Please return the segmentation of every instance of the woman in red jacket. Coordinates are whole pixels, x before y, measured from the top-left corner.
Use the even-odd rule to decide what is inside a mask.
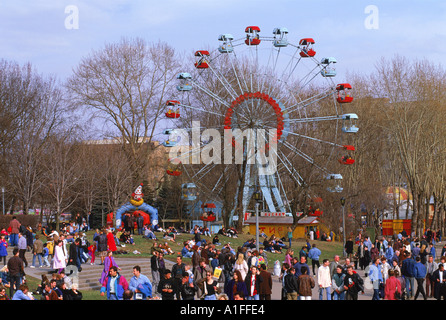
[[[117,249],[115,241],[113,232],[109,229],[108,228],[107,239],[108,250],[113,252],[117,251]]]
[[[399,280],[395,277],[395,273],[394,270],[389,270],[388,273],[389,273],[389,277],[386,281],[384,290],[385,294],[384,300],[397,300],[394,293],[398,292],[400,297],[402,293],[401,288],[401,284]]]

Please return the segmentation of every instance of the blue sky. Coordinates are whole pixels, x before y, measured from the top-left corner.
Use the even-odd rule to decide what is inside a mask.
[[[0,0],[0,50],[2,58],[22,63],[30,62],[43,74],[55,74],[61,81],[71,74],[71,70],[94,49],[100,49],[105,43],[117,41],[122,37],[141,37],[149,41],[165,41],[180,52],[191,52],[206,47],[218,47],[218,34],[227,33],[243,37],[245,26],[256,25],[260,27],[263,35],[270,35],[274,27],[287,27],[290,32],[288,40],[297,44],[300,38],[311,37],[316,40],[316,51],[322,55],[337,57],[338,76],[344,81],[348,72],[368,73],[373,71],[375,62],[381,57],[391,57],[397,54],[413,59],[427,58],[435,63],[442,63],[446,56],[446,3],[436,0],[401,1],[397,0],[346,0],[342,1],[324,0],[301,1],[281,0],[272,1],[260,0],[167,0],[163,1],[117,0],[36,0],[30,1],[18,0],[12,1]],[[64,9],[73,4],[79,11],[79,29],[70,29],[65,28],[65,20],[69,15]],[[367,29],[364,23],[369,15],[364,11],[368,5],[374,5],[378,10],[379,25],[377,29]]]

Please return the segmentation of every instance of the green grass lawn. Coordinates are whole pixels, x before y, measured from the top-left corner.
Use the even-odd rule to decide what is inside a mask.
[[[126,245],[126,247],[118,247],[118,250],[124,250],[130,253],[132,258],[151,258],[150,253],[154,240],[143,239],[141,235],[133,235],[135,245]],[[334,255],[338,254],[342,255],[342,243],[338,242],[324,242],[315,240],[310,242],[311,244],[315,243],[322,253],[320,259],[321,261],[326,258],[332,260]],[[174,242],[161,239],[156,240],[158,243],[166,241],[175,253],[171,255],[164,255],[166,260],[175,261],[178,254],[183,247],[183,241],[193,239],[193,234],[179,234]],[[249,234],[241,234],[236,238],[231,238],[219,235],[219,240],[222,245],[216,248],[222,248],[225,243],[230,243],[231,247],[235,250],[245,242],[256,236]],[[267,253],[269,270],[271,271],[274,266],[275,261],[277,260],[283,263],[286,253],[284,249],[282,253]],[[105,300],[105,297],[101,297],[98,291],[89,290],[82,292],[83,296],[83,300]],[[297,239],[292,241],[292,247],[296,256],[305,243],[305,239]],[[34,291],[41,280],[31,277],[27,277],[27,281],[31,291]],[[88,231],[87,236],[89,241],[93,240],[94,231]],[[212,244],[212,237],[202,236],[201,237]],[[184,258],[183,262],[187,264],[191,263],[191,258]],[[137,255],[131,254],[135,249],[142,254]],[[156,233],[157,237],[161,237],[162,233]],[[36,299],[40,299],[40,296],[36,296]],[[263,243],[263,238],[259,240]],[[119,255],[114,256],[119,258]]]

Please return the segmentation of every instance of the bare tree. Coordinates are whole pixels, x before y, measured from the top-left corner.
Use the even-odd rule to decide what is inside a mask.
[[[80,176],[80,166],[81,162],[80,154],[77,150],[78,143],[73,130],[68,130],[58,133],[50,138],[45,151],[45,156],[42,165],[45,169],[45,186],[52,201],[56,214],[56,230],[59,229],[59,220],[60,215],[70,208],[79,196],[76,186],[78,185]]]
[[[3,109],[10,113],[18,112],[19,117],[13,116],[14,121],[9,124],[15,128],[9,137],[2,140],[9,143],[2,146],[8,153],[6,160],[7,165],[9,168],[8,173],[9,189],[22,205],[25,215],[33,204],[36,195],[41,185],[42,166],[41,158],[48,139],[56,128],[63,122],[64,103],[61,91],[58,87],[54,78],[50,77],[44,77],[36,73],[29,63],[21,68],[15,64],[4,64],[3,66],[5,73],[10,73],[10,78],[6,77],[6,83],[1,83],[6,87],[3,93]]]
[[[175,89],[173,82],[177,74],[178,64],[176,55],[173,49],[164,43],[147,44],[143,39],[123,39],[117,43],[107,44],[102,50],[96,51],[82,60],[67,83],[67,87],[72,94],[74,104],[89,114],[103,119],[112,125],[111,136],[119,136],[129,165],[132,169],[134,183],[139,183],[144,178],[148,163],[148,158],[151,148],[147,148],[146,144],[150,144],[156,133],[156,126],[164,114],[165,103],[171,91]]]

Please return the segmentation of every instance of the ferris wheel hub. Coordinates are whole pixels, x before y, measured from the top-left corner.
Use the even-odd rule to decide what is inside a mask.
[[[250,102],[262,102],[268,106],[272,111],[270,109],[269,115],[272,115],[275,121],[275,125],[276,133],[272,136],[272,141],[276,142],[280,140],[282,136],[284,127],[284,114],[278,102],[267,94],[259,91],[255,92],[246,92],[237,97],[231,104],[226,113],[224,123],[225,125],[224,129],[232,129],[237,126],[236,113],[242,109],[244,105]],[[263,128],[265,123],[264,118],[266,112],[258,112],[258,110],[249,110],[245,108],[245,113],[249,113],[250,119],[246,125],[248,127],[255,128]]]

